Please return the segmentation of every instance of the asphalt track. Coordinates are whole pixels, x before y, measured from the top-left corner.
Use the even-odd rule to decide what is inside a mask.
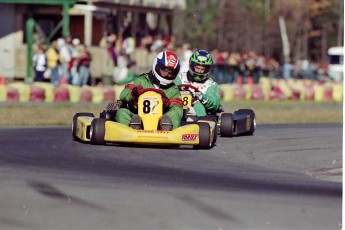
[[[103,146],[94,146],[72,140],[70,127],[46,127],[38,128],[0,127],[0,229],[57,230],[106,230],[110,229],[123,230],[175,230],[282,229],[325,230],[342,228],[342,124],[297,124],[295,125],[258,125],[254,136],[229,138],[219,138],[215,147],[211,150],[195,150],[191,148],[168,149],[147,147],[145,148],[113,145]]]

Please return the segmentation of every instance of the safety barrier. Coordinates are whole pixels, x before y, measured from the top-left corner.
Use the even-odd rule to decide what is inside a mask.
[[[223,102],[228,102],[234,100],[304,100],[322,102],[343,102],[343,83],[327,82],[321,82],[309,80],[304,80],[290,79],[288,80],[261,78],[259,84],[220,84],[221,92],[221,98]],[[22,82],[5,83],[1,81],[0,88],[0,102],[69,102],[76,103],[81,102],[100,103],[104,102],[115,101],[123,88],[123,85],[103,86],[85,86],[81,87],[72,85],[65,84],[60,86],[55,86],[49,83],[37,82],[30,84]]]

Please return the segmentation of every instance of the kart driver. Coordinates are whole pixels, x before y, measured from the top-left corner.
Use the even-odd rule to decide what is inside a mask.
[[[163,130],[171,130],[180,126],[181,119],[183,114],[182,103],[180,92],[174,81],[178,74],[180,69],[180,63],[177,54],[171,51],[163,51],[158,54],[154,61],[152,70],[148,73],[144,73],[134,78],[133,82],[126,85],[118,98],[125,104],[132,105],[125,108],[121,108],[117,111],[115,119],[118,122],[136,129],[140,129],[141,125],[141,120],[137,113],[137,108],[135,105],[139,96],[143,93],[143,89],[148,88],[154,88],[162,90],[166,94],[167,98],[163,98],[163,112],[164,114],[160,120],[158,129]]]
[[[179,74],[175,81],[175,85],[184,84],[188,84],[193,86],[197,88],[200,92],[193,92],[193,98],[192,107],[194,108],[195,112],[198,117],[204,116],[208,113],[215,113],[220,106],[221,97],[220,99],[220,88],[218,84],[210,77],[211,68],[213,64],[212,57],[206,50],[196,50],[191,56],[189,62],[189,70]]]

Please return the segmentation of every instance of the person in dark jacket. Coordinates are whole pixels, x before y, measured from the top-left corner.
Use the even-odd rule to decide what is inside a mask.
[[[91,54],[90,54],[85,46],[82,46],[81,48],[80,55],[77,62],[77,71],[79,76],[78,78],[78,82],[77,84],[81,86],[86,85],[87,85],[90,75],[90,64],[92,59]]]

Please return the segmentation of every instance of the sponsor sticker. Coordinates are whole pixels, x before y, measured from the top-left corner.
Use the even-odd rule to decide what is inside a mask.
[[[153,133],[168,134],[169,132],[170,131],[155,130],[136,130],[137,132],[142,133]]]
[[[183,134],[182,137],[182,141],[195,141],[198,135],[199,134]]]
[[[168,52],[167,53],[167,58],[166,56],[167,66],[171,68],[175,68],[176,65],[178,60],[176,55],[174,53]]]
[[[249,130],[250,130],[251,122],[250,115],[247,115],[246,118],[246,129]]]
[[[137,132],[142,133],[153,133],[156,131],[152,130],[137,130]]]

